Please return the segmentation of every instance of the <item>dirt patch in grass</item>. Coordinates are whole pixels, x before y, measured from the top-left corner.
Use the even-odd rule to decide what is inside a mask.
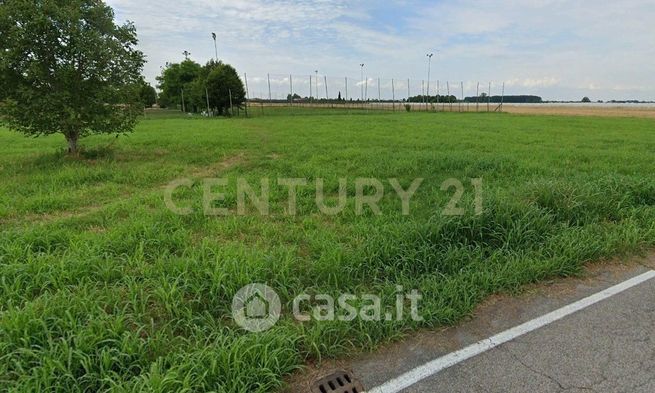
[[[11,216],[0,219],[0,224],[33,223],[44,223],[73,218],[80,218],[100,211],[114,201],[109,200],[102,204],[96,204],[85,206],[81,206],[72,210],[61,210],[49,213],[37,213]],[[198,178],[214,176],[245,161],[245,156],[242,152],[235,155],[229,156],[219,162],[209,166],[205,167],[196,168],[187,173],[188,176]],[[124,191],[121,196],[121,201],[124,201],[134,196],[133,191]],[[151,190],[157,190],[165,188],[168,184],[168,182],[157,187],[152,188]]]
[[[201,167],[196,168],[188,173],[188,176],[198,178],[209,177],[217,175],[219,173],[245,162],[246,158],[244,153],[239,153],[239,154],[228,156],[222,160],[212,165]]]

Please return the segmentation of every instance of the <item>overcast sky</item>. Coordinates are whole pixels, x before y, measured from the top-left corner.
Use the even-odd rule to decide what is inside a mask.
[[[147,55],[146,76],[152,83],[165,61],[178,62],[184,59],[182,52],[188,49],[193,60],[203,64],[215,55],[211,32],[217,33],[219,58],[235,66],[240,73],[247,73],[253,92],[268,73],[273,74],[273,84],[288,87],[288,80],[280,77],[291,73],[298,90],[315,70],[332,78],[360,79],[359,63],[363,63],[373,91],[377,78],[403,80],[411,78],[418,82],[411,88],[420,89],[420,79],[427,79],[427,53],[439,51],[433,59],[431,80],[450,81],[451,86],[464,82],[467,95],[473,95],[478,81],[484,84],[494,80],[494,95],[502,82],[506,82],[506,94],[536,94],[548,99],[581,99],[584,95],[596,100],[636,98],[655,101],[655,0],[625,0],[605,2],[594,0],[405,1],[401,0],[350,1],[300,0],[273,1],[259,0],[109,0],[119,22],[130,20],[136,24],[141,48]]]

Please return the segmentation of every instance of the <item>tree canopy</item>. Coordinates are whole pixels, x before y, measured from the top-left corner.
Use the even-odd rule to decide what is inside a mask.
[[[199,64],[191,60],[185,60],[184,62],[172,64],[168,62],[161,75],[157,79],[159,84],[158,86],[161,91],[160,98],[160,105],[163,107],[182,105],[186,108],[189,108],[191,104],[189,93],[190,84],[199,76],[202,68]],[[184,104],[182,104],[182,98],[184,95]]]
[[[142,80],[139,90],[139,97],[142,104],[146,107],[152,107],[157,101],[157,93],[154,87]]]
[[[0,91],[4,92],[1,97],[0,118],[10,128],[30,136],[35,136],[62,133],[68,142],[69,152],[76,153],[78,138],[94,133],[123,133],[132,131],[137,116],[143,108],[138,94],[140,75],[144,62],[144,54],[136,49],[137,41],[136,29],[131,22],[116,26],[113,9],[99,0],[36,1],[4,0],[0,10]]]
[[[178,107],[188,112],[197,112],[206,111],[209,104],[209,111],[216,114],[223,115],[229,114],[230,103],[233,107],[241,107],[245,101],[246,96],[244,86],[235,69],[231,65],[220,62],[210,61],[203,66],[191,60],[186,60],[180,63],[167,63],[161,75],[157,78],[161,92],[159,99],[160,107]]]

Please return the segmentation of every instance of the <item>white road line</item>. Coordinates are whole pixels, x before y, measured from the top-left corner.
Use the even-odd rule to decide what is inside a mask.
[[[655,271],[649,271],[588,297],[554,311],[483,340],[457,351],[431,361],[415,368],[368,391],[368,393],[396,393],[412,385],[441,371],[498,346],[586,308],[640,284],[655,277]]]

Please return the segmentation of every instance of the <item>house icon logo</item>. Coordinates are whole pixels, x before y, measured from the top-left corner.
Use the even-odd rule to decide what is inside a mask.
[[[244,329],[251,332],[261,332],[270,329],[279,320],[281,309],[281,303],[279,297],[274,290],[265,284],[256,283],[250,284],[240,289],[235,295],[232,302],[232,314],[233,318],[238,325]]]

